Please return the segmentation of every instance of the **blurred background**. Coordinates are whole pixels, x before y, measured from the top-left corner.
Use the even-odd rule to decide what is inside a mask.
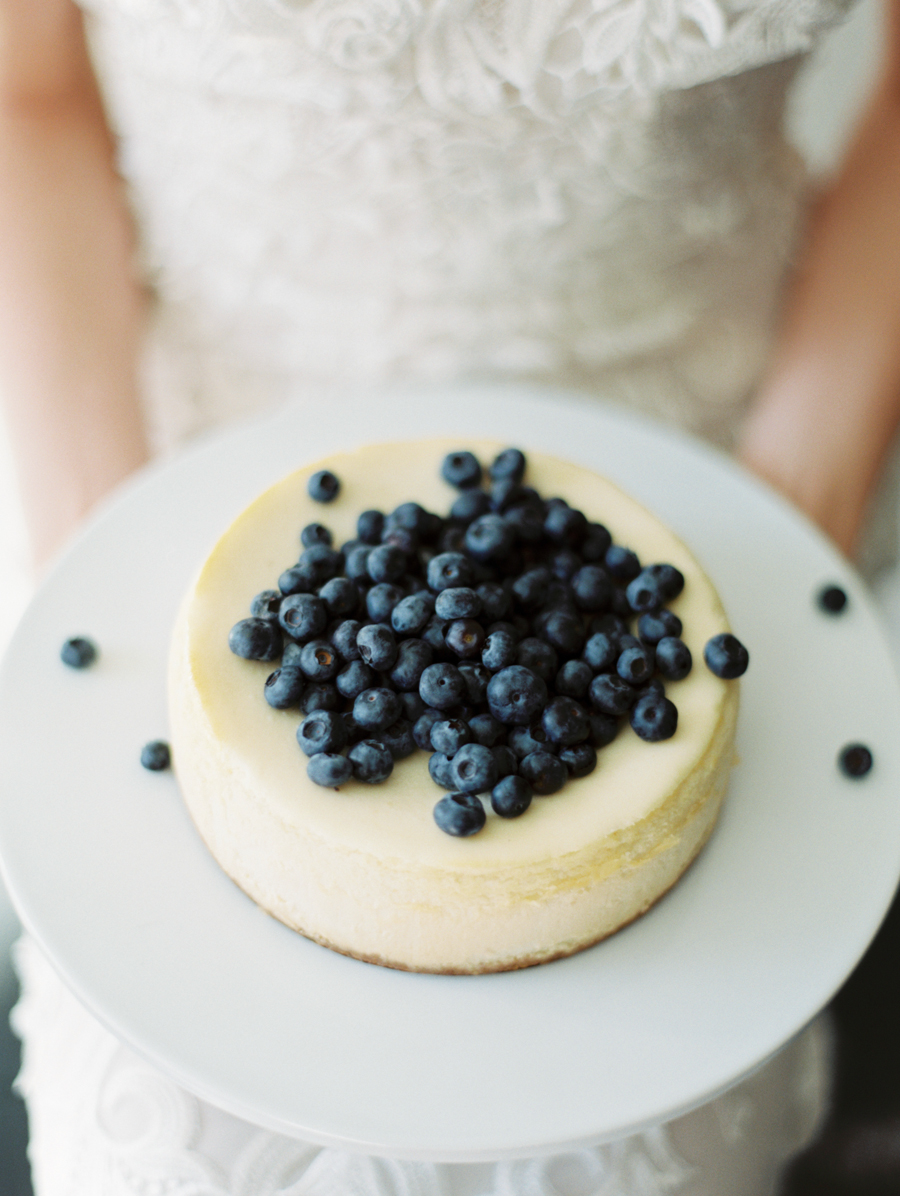
[[[845,23],[831,34],[805,69],[788,117],[793,138],[806,158],[814,177],[827,177],[841,157],[842,150],[865,99],[877,64],[881,39],[880,10],[875,0],[860,0]],[[13,909],[0,884],[0,1196],[29,1196],[31,1191],[25,1154],[26,1124],[22,1103],[12,1094],[11,1085],[18,1068],[18,1044],[8,1026],[8,1013],[15,999],[16,985],[8,951],[19,930]],[[31,588],[26,539],[5,428],[0,420],[0,650],[4,649],[28,600]],[[0,800],[15,800],[15,792],[4,791]],[[895,619],[900,627],[900,611]]]

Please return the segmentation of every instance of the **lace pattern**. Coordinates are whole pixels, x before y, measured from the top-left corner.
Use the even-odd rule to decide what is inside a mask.
[[[401,1162],[323,1148],[257,1128],[196,1099],[133,1054],[94,1021],[72,997],[31,942],[22,939],[15,955],[25,994],[14,1014],[15,1027],[25,1041],[24,1066],[17,1085],[28,1103],[36,1196],[603,1196],[696,1196],[716,1189],[732,1196],[755,1196],[771,1188],[782,1162],[811,1138],[823,1113],[827,1033],[819,1022],[758,1074],[695,1113],[615,1143],[536,1159],[472,1165]]]
[[[414,379],[515,378],[566,383],[674,419],[725,444],[760,370],[786,264],[796,240],[804,190],[803,168],[781,132],[784,97],[799,60],[819,30],[839,16],[840,0],[356,0],[89,0],[95,50],[143,238],[144,268],[159,300],[147,370],[148,403],[159,444],[173,443],[201,427],[295,396]]]

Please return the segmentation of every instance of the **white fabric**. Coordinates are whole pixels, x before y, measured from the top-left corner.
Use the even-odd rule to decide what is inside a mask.
[[[659,414],[727,445],[764,360],[783,276],[801,227],[805,172],[782,132],[783,102],[802,55],[842,8],[841,0],[87,0],[92,41],[140,227],[142,268],[156,293],[154,336],[147,360],[147,403],[158,446],[172,445],[201,428],[291,397],[402,379],[519,378],[565,383]],[[726,1196],[760,1196],[773,1190],[780,1164],[810,1136],[823,1108],[826,1070],[822,1027],[815,1026],[750,1080],[686,1117],[621,1142],[556,1158],[468,1167],[407,1164],[348,1155],[267,1133],[196,1100],[128,1052],[82,1010],[27,941],[19,949],[25,995],[15,1016],[26,1047],[21,1086],[30,1111],[36,1196]]]
[[[293,395],[404,378],[515,377],[569,383],[660,414],[725,442],[764,359],[782,277],[796,237],[804,170],[782,133],[783,101],[801,54],[841,8],[841,0],[90,0],[93,42],[142,232],[144,267],[158,294],[157,343],[149,371],[153,423],[159,443],[169,443],[200,427]]]
[[[21,941],[16,961],[29,995],[14,1012],[14,1025],[26,1043],[19,1087],[29,1106],[35,1196],[762,1196],[773,1191],[781,1162],[810,1138],[822,1114],[826,1086],[828,1034],[822,1022],[815,1023],[762,1071],[692,1114],[610,1145],[545,1158],[479,1165],[414,1163],[372,1158],[319,1147],[262,1130],[197,1100],[128,1050],[84,1011],[29,940]]]

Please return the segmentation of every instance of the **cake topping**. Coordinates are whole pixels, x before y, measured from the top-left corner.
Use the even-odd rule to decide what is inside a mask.
[[[326,470],[315,472],[310,479],[308,485],[308,493],[314,501],[325,503],[333,501],[338,495],[340,488],[340,482],[334,474]]]
[[[681,593],[686,580],[677,568],[664,562],[643,564],[629,547],[614,542],[607,528],[557,496],[545,500],[524,482],[526,461],[518,448],[500,452],[490,467],[490,489],[482,489],[483,469],[474,454],[463,450],[445,456],[440,473],[459,493],[445,519],[410,501],[386,513],[371,509],[358,515],[355,538],[335,550],[331,530],[317,522],[303,527],[301,558],[280,575],[277,590],[262,591],[230,635],[231,650],[250,659],[282,660],[265,684],[265,697],[275,708],[299,707],[306,715],[296,734],[315,784],[336,788],[353,777],[372,785],[388,779],[394,762],[419,748],[430,752],[429,773],[438,785],[454,791],[437,804],[435,820],[448,834],[469,836],[485,825],[481,794],[491,794],[492,809],[503,818],[518,817],[536,795],[547,796],[597,767],[597,752],[615,738],[626,714],[637,737],[652,744],[677,732],[678,713],[664,686],[687,677],[693,664],[679,618],[666,606]],[[747,667],[747,650],[729,633],[709,639],[704,654],[711,671],[721,677],[738,677]],[[336,496],[339,484],[333,474],[322,470],[310,479],[310,493],[323,502]]]

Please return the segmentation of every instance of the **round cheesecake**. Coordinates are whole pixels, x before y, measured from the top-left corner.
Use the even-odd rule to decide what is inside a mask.
[[[325,523],[338,545],[355,537],[358,513],[373,508],[387,512],[410,500],[445,515],[457,494],[439,475],[444,454],[465,447],[489,464],[503,444],[438,440],[370,446],[313,463],[274,485],[245,510],[215,545],[185,599],[174,631],[170,666],[170,710],[173,759],[183,796],[199,832],[222,869],[259,905],[293,929],[330,948],[377,964],[424,972],[475,973],[513,969],[565,956],[595,943],[645,912],[685,871],[713,830],[733,762],[739,685],[713,675],[702,661],[707,640],[729,628],[719,597],[695,558],[662,522],[608,481],[574,464],[529,452],[526,482],[546,498],[559,495],[648,563],[668,562],[684,573],[684,591],[668,606],[680,617],[695,664],[686,679],[666,683],[666,694],[678,708],[678,730],[663,742],[645,743],[626,722],[613,742],[599,750],[596,770],[533,802],[519,818],[501,819],[489,809],[483,830],[470,837],[453,837],[437,827],[432,811],[443,793],[431,779],[423,750],[397,762],[389,779],[378,786],[351,781],[334,790],[313,784],[295,735],[302,713],[270,708],[262,693],[275,664],[238,658],[227,647],[231,626],[247,616],[253,595],[276,587],[278,577],[300,554],[299,533],[309,522]],[[337,499],[325,505],[308,497],[308,479],[322,468],[332,471],[342,483]]]

